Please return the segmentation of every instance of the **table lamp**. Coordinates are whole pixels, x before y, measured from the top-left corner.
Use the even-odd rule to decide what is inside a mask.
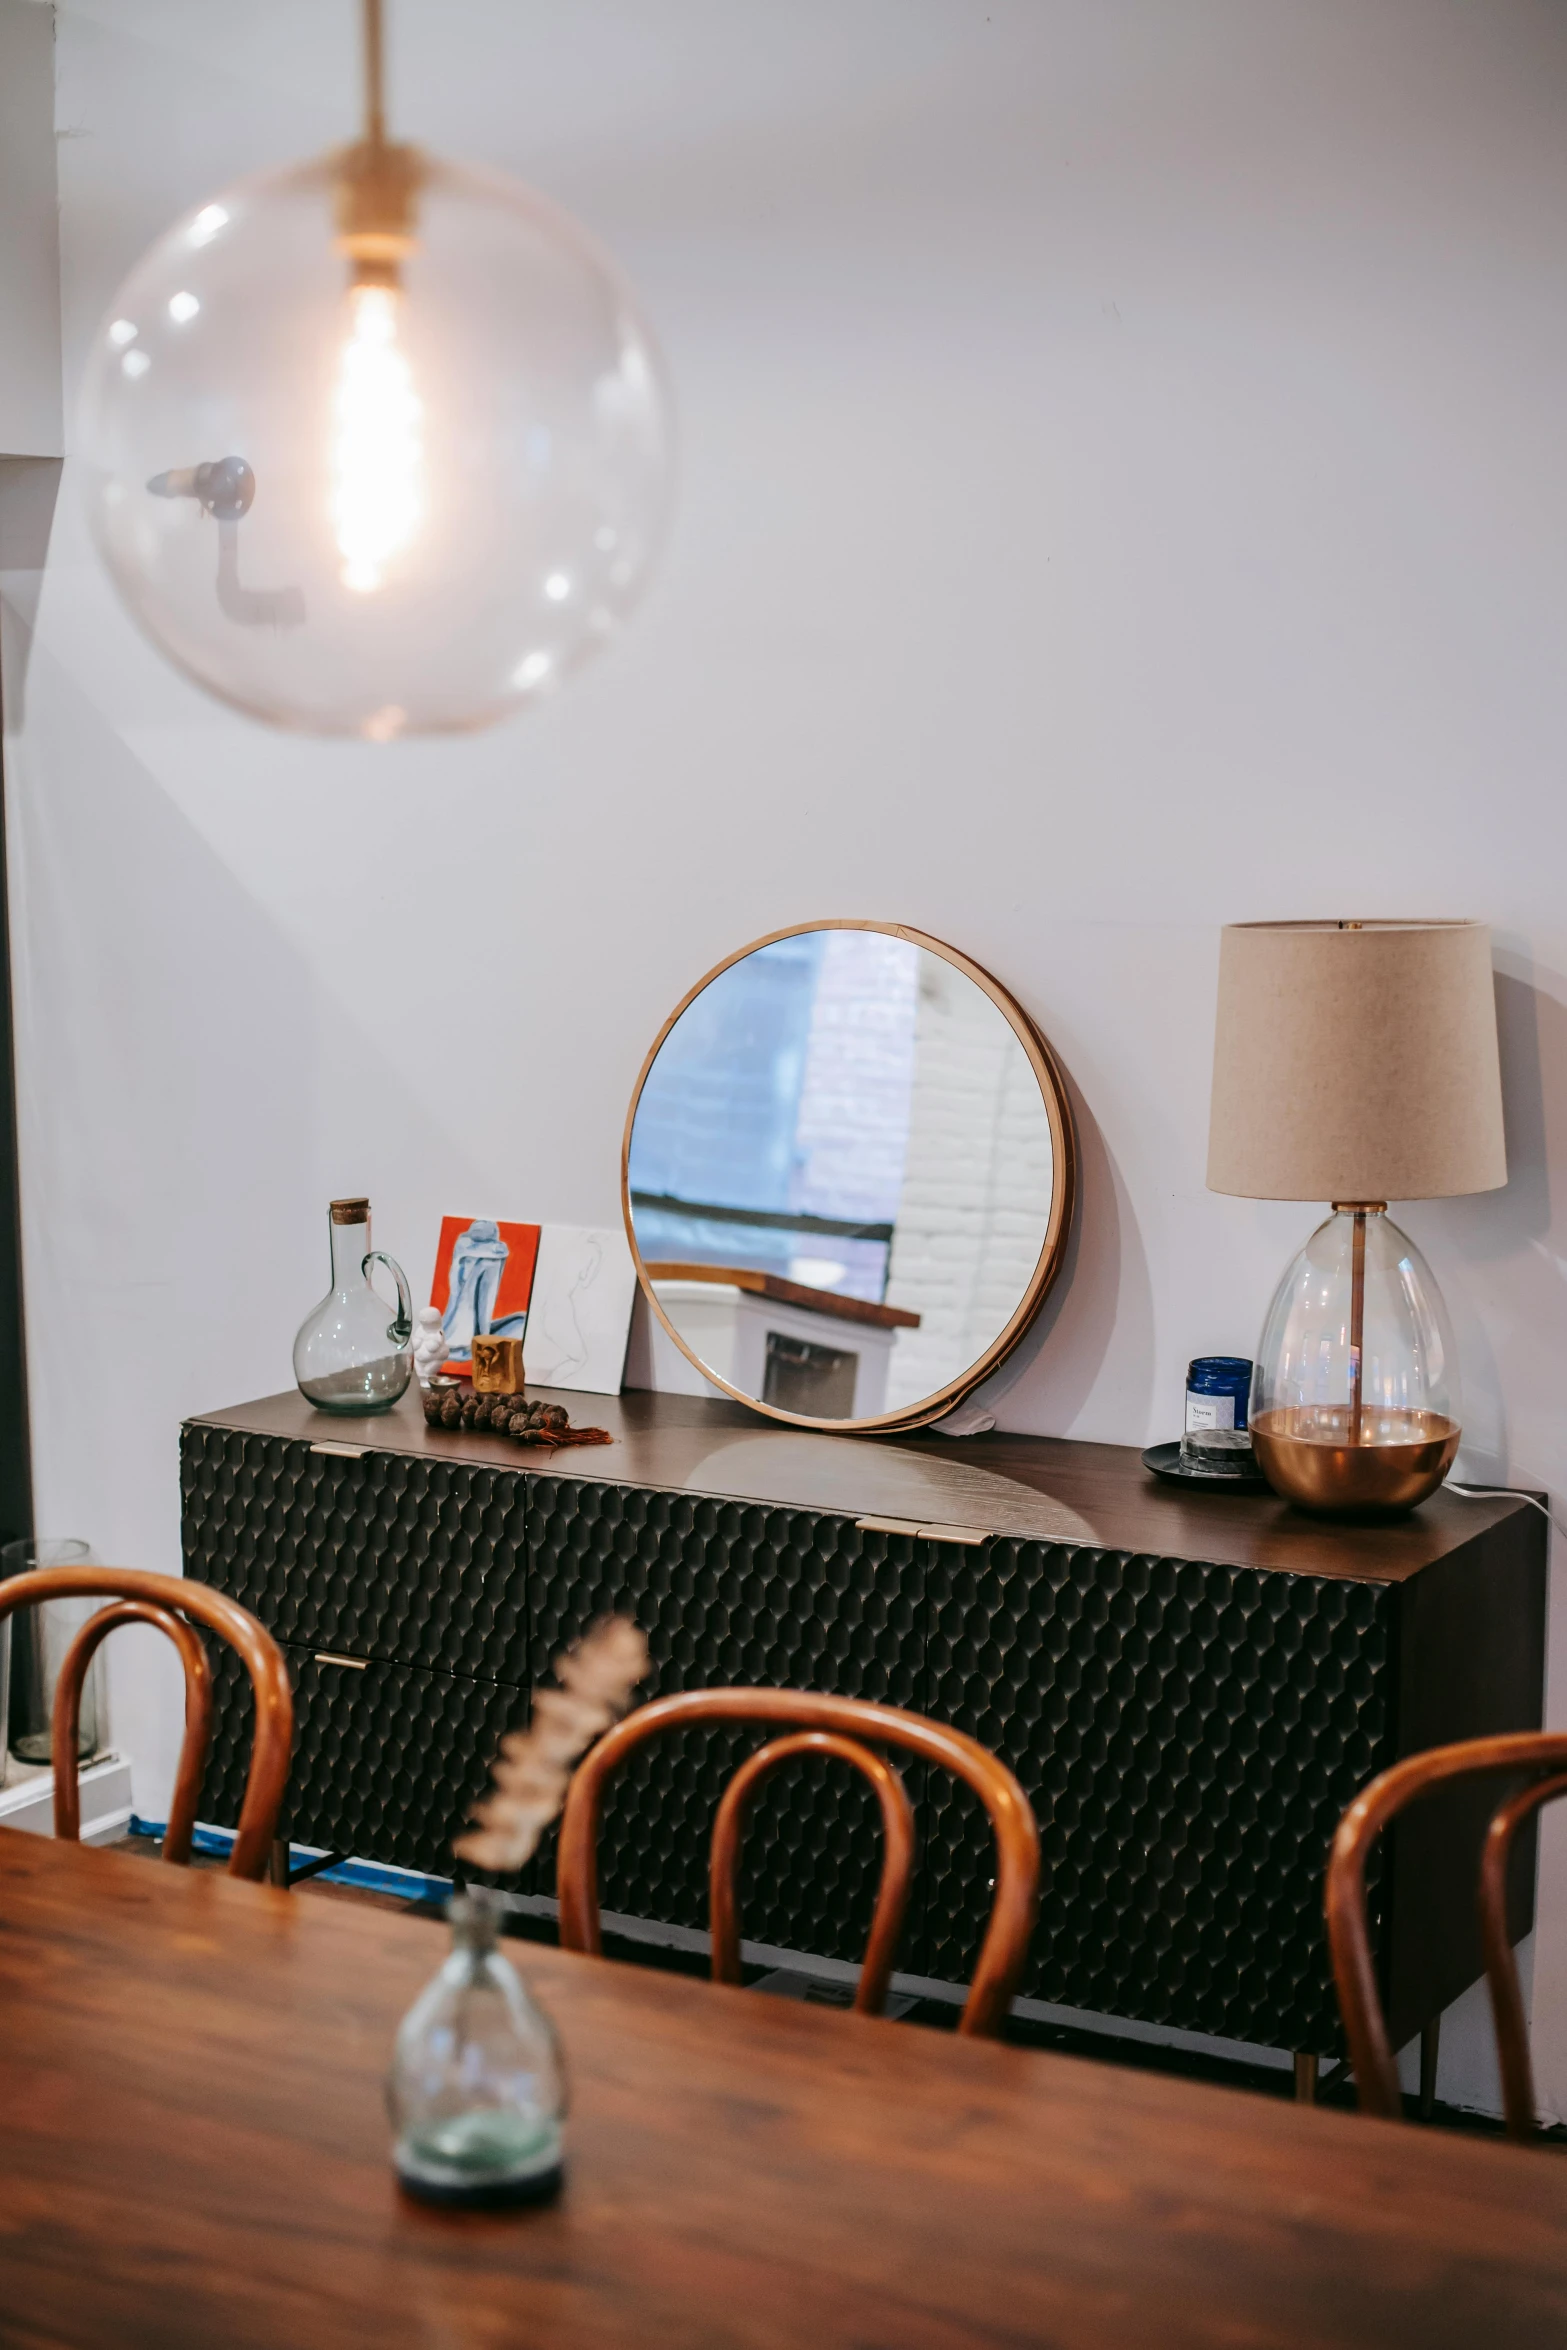
[[[1264,1322],[1251,1394],[1250,1429],[1258,1464],[1275,1491],[1322,1515],[1392,1515],[1418,1504],[1443,1481],[1460,1444],[1461,1405],[1454,1339],[1440,1293],[1420,1253],[1385,1213],[1388,1200],[1447,1196],[1497,1188],[1507,1181],[1489,929],[1479,922],[1366,920],[1233,924],[1222,933],[1207,1186],[1247,1198],[1327,1200],[1333,1209],[1285,1273]]]

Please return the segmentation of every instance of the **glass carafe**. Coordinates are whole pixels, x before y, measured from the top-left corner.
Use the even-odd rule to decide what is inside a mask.
[[[536,2201],[554,2192],[561,2182],[565,2093],[561,2056],[554,2030],[496,1946],[500,1909],[493,1892],[477,1888],[452,1899],[447,1912],[454,1938],[450,1956],[402,2021],[386,2088],[394,2134],[393,2162],[405,2190],[425,2200],[473,2205]]]
[[[365,1198],[334,1200],[330,1207],[332,1287],[303,1323],[294,1343],[293,1368],[300,1391],[319,1409],[360,1415],[387,1409],[405,1392],[412,1374],[412,1304],[407,1278],[393,1259],[370,1247],[370,1206]],[[382,1264],[395,1282],[398,1300],[395,1318],[388,1322],[389,1306],[370,1284],[370,1267]]]

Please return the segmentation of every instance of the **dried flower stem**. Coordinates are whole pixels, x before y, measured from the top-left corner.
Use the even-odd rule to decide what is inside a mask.
[[[529,1728],[504,1735],[491,1770],[494,1788],[469,1814],[476,1826],[453,1844],[456,1857],[489,1872],[517,1871],[531,1858],[545,1829],[563,1808],[573,1765],[596,1739],[627,1711],[634,1689],[650,1669],[647,1642],[640,1628],[624,1617],[611,1617],[588,1633],[554,1662],[558,1688],[535,1688]]]

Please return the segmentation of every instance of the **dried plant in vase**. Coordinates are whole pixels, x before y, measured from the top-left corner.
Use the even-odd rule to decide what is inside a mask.
[[[400,2026],[387,2088],[395,2170],[406,2192],[424,2201],[483,2206],[535,2202],[556,2192],[564,2174],[565,2083],[554,2029],[498,1946],[504,1901],[493,1887],[462,1892],[449,1904],[453,1951]],[[531,1857],[546,1826],[562,1808],[574,1763],[625,1712],[650,1663],[646,1639],[635,1623],[611,1617],[555,1661],[558,1687],[535,1689],[529,1729],[507,1735],[492,1769],[493,1791],[473,1809],[474,1828],[453,1846],[458,1857],[490,1872],[516,1871]]]
[[[554,1663],[558,1687],[535,1688],[529,1728],[507,1734],[491,1767],[494,1790],[471,1811],[474,1827],[453,1845],[458,1858],[491,1873],[516,1872],[531,1858],[544,1831],[563,1807],[572,1768],[590,1744],[628,1710],[633,1692],[650,1668],[647,1641],[640,1628],[626,1618],[611,1617],[588,1633]]]

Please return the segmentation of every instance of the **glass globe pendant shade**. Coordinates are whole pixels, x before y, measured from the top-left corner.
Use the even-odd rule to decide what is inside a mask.
[[[235,186],[175,223],[129,274],[96,334],[85,373],[80,436],[92,530],[118,590],[142,630],[186,674],[234,707],[287,729],[377,739],[484,727],[537,699],[615,633],[653,566],[671,500],[671,405],[653,338],[612,264],[572,222],[518,183],[430,159],[408,147],[373,142]]]
[[[1389,1515],[1423,1501],[1443,1480],[1459,1447],[1461,1410],[1454,1339],[1440,1292],[1418,1249],[1378,1205],[1336,1207],[1287,1269],[1270,1307],[1259,1346],[1252,1390],[1250,1429],[1258,1463],[1274,1488],[1303,1507],[1328,1515]]]

